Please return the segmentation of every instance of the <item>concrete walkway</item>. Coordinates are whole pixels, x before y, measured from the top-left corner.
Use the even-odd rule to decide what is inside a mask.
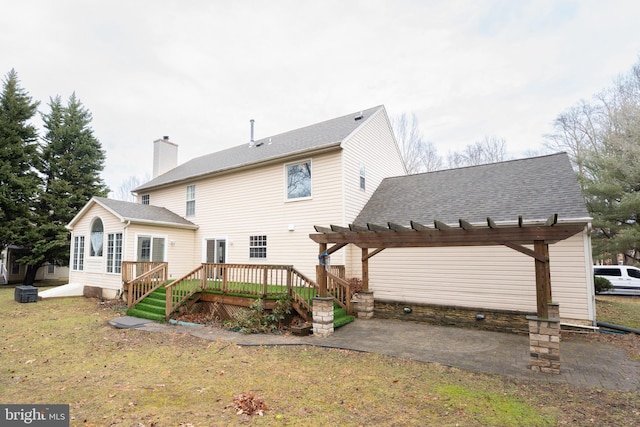
[[[337,330],[329,337],[301,337],[289,335],[263,334],[242,334],[215,327],[162,324],[132,317],[120,317],[109,322],[117,328],[132,328],[152,332],[174,332],[187,333],[207,340],[232,342],[242,346],[271,345],[306,345],[354,350],[381,354],[424,362],[433,362],[477,372],[490,373],[557,383],[566,383],[572,386],[618,390],[640,391],[640,362],[632,362],[621,348],[606,344],[571,340],[561,342],[561,375],[537,373],[529,370],[529,337],[512,334],[445,327],[406,321],[383,319],[357,320]]]

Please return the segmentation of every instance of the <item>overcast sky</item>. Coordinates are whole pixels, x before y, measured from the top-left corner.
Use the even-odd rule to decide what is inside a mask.
[[[4,0],[0,14],[0,72],[3,78],[14,67],[23,86],[46,113],[50,96],[60,95],[65,101],[73,91],[93,115],[92,127],[108,156],[103,178],[113,190],[132,175],[151,175],[153,141],[167,134],[179,147],[179,162],[249,141],[249,119],[255,119],[257,139],[383,104],[390,116],[416,113],[426,139],[433,142],[442,156],[488,136],[504,137],[511,157],[540,149],[544,134],[550,132],[553,119],[563,110],[605,88],[640,59],[640,0],[534,0],[310,1],[118,0],[98,1]]]

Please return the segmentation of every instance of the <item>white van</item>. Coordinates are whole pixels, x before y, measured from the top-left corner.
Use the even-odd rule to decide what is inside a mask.
[[[613,286],[612,291],[603,292],[603,294],[637,295],[640,295],[640,269],[635,267],[619,265],[605,266],[597,266],[593,266],[594,275],[597,276],[603,277],[609,280]]]

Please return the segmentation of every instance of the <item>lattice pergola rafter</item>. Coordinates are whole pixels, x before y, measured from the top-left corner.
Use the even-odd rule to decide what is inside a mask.
[[[362,248],[362,264],[363,284],[368,290],[368,260],[377,253],[389,248],[479,246],[503,245],[535,259],[537,310],[537,316],[548,318],[548,304],[551,300],[551,289],[548,245],[564,240],[584,230],[588,221],[558,223],[558,214],[553,214],[544,223],[536,222],[526,223],[520,215],[515,225],[498,225],[488,216],[486,226],[475,225],[463,219],[458,220],[458,226],[451,226],[435,219],[432,227],[411,220],[409,227],[390,222],[385,226],[370,224],[366,227],[355,225],[347,227],[333,225],[329,227],[315,226],[317,233],[309,236],[312,240],[320,245],[319,255],[329,255],[349,244]],[[326,296],[327,276],[318,277],[321,296]],[[523,245],[533,245],[532,249]],[[370,248],[375,250],[369,254]]]

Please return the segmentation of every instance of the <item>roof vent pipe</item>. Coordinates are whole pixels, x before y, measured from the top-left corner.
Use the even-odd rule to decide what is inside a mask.
[[[163,136],[163,140],[168,141],[169,140],[169,136]]]
[[[253,143],[254,141],[254,119],[250,119],[250,142]]]

